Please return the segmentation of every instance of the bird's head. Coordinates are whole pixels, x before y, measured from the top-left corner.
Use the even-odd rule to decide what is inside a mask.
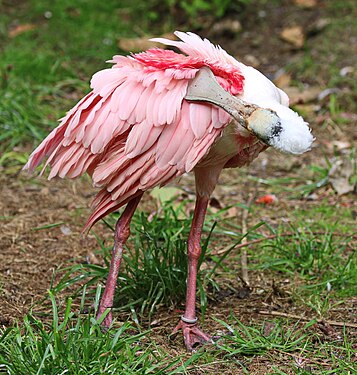
[[[311,133],[308,123],[304,121],[302,117],[288,107],[288,98],[286,94],[259,72],[252,68],[246,67],[248,71],[245,79],[244,94],[237,97],[233,96],[221,87],[216,80],[210,69],[203,67],[190,84],[187,91],[186,99],[190,101],[201,101],[211,103],[220,107],[230,114],[240,125],[244,127],[264,143],[277,149],[280,151],[293,154],[300,154],[310,150],[314,138]],[[259,84],[258,89],[254,84]]]
[[[245,102],[259,107],[246,119],[248,131],[249,130],[265,143],[283,152],[294,154],[300,154],[310,150],[314,139],[307,122],[289,107],[289,99],[287,94],[282,90],[276,87],[270,80],[257,70],[239,63],[240,68],[245,77],[244,86],[244,91],[240,98]]]
[[[311,149],[311,146],[314,139],[309,128],[307,123],[296,113],[287,107],[280,106],[279,113],[270,109],[263,109],[258,107],[246,120],[247,129],[263,142],[270,146],[283,152],[294,154],[301,154]]]

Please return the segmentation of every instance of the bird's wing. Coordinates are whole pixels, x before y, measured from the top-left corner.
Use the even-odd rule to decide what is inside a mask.
[[[189,103],[184,99],[190,79],[197,73],[198,69],[187,69],[183,72],[178,70],[145,70],[142,65],[132,59],[123,57],[122,66],[118,62],[116,67],[98,72],[93,77],[91,84],[93,91],[86,96],[63,118],[61,123],[38,147],[31,156],[25,168],[32,170],[48,156],[46,164],[51,166],[49,178],[56,176],[73,178],[87,172],[91,175],[95,185],[103,188],[94,201],[95,210],[89,221],[89,225],[122,205],[129,199],[139,193],[158,185],[163,185],[173,178],[191,170],[207,153],[215,140],[230,121],[230,115],[217,107],[205,104]]]

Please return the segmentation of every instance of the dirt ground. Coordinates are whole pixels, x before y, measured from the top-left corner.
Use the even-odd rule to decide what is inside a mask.
[[[2,255],[0,269],[1,278],[0,311],[0,323],[4,328],[19,319],[32,307],[37,314],[42,312],[49,313],[51,308],[49,302],[42,304],[51,283],[55,283],[63,273],[59,269],[75,264],[88,262],[99,247],[93,233],[83,238],[80,231],[89,212],[88,203],[95,193],[87,179],[72,181],[64,180],[48,181],[43,178],[34,179],[26,174],[1,175],[0,205],[1,225],[0,247]],[[223,331],[216,319],[226,320],[227,316],[232,312],[246,324],[259,324],[272,317],[260,314],[259,311],[275,311],[300,316],[308,320],[316,315],[310,310],[302,310],[300,305],[293,303],[289,291],[295,281],[286,279],[286,274],[279,278],[270,271],[251,271],[249,275],[253,290],[249,295],[237,278],[234,287],[239,292],[235,293],[224,288],[208,306],[204,327],[206,331],[218,335]],[[252,192],[257,195],[267,193],[260,188],[257,192],[254,181],[246,181],[246,170],[237,171],[227,170],[222,175],[222,185],[218,187],[215,196],[223,206],[232,202],[246,202],[248,193]],[[176,319],[183,311],[160,308],[154,316],[155,324],[150,326],[152,332],[150,337],[158,344],[170,352],[173,356],[184,353],[180,335],[173,342],[168,338],[176,323]],[[284,200],[284,195],[279,195],[285,204],[262,209],[258,217],[248,217],[248,227],[263,219],[273,226],[287,216],[287,212],[297,206],[318,205],[317,201]],[[351,323],[357,323],[355,312],[356,298],[347,299],[342,308],[331,309],[325,319],[342,322],[347,320]],[[329,199],[332,205],[353,206],[353,196],[337,197],[330,187],[320,193]],[[271,363],[257,356],[249,366],[253,374],[265,374]],[[265,164],[263,154],[261,159],[257,159],[249,169],[249,173],[265,177],[271,173],[270,169],[263,171],[261,165]],[[98,223],[94,231],[110,244],[112,233],[105,225]],[[267,156],[274,154],[273,169],[281,173],[284,168],[285,159],[274,152],[267,151]],[[193,190],[193,180],[190,175],[181,179],[180,184],[189,190]],[[328,337],[341,335],[342,328],[328,326]],[[236,374],[237,368],[222,364],[220,368],[226,374]],[[235,190],[230,189],[229,195],[225,184],[229,184],[232,178],[239,180]],[[319,334],[326,334],[325,324],[320,324],[313,328]],[[152,198],[148,195],[143,203],[143,208],[153,206]],[[218,250],[222,247],[222,242],[213,240],[211,246]],[[232,272],[240,273],[240,264],[231,264]],[[119,322],[127,320],[128,314],[123,313],[117,316]],[[280,360],[281,364],[292,358],[282,355]],[[144,319],[142,323],[144,328],[149,328],[149,322]],[[50,228],[36,229],[50,224],[59,224]],[[205,374],[210,368],[193,373]],[[68,295],[71,290],[67,290],[61,297]],[[238,223],[242,214],[238,213]],[[304,163],[304,157],[298,161]]]
[[[89,203],[95,193],[88,178],[73,181],[65,180],[48,181],[44,178],[34,178],[18,171],[0,169],[0,248],[1,252],[0,273],[0,325],[7,327],[20,318],[33,306],[40,308],[37,303],[43,300],[51,283],[58,279],[58,270],[69,265],[84,262],[99,248],[94,235],[90,234],[86,237],[81,237],[81,229],[89,213]],[[247,199],[247,192],[255,190],[254,182],[244,178],[248,174],[265,178],[297,175],[302,166],[322,163],[325,156],[332,156],[335,151],[334,147],[329,147],[332,138],[351,144],[356,141],[347,130],[352,124],[347,123],[338,129],[331,127],[317,128],[321,124],[320,113],[309,113],[309,119],[317,139],[313,151],[300,157],[287,157],[270,150],[255,161],[251,166],[240,171],[225,171],[221,179],[222,185],[215,191],[215,197],[223,204],[243,202]],[[280,69],[292,61],[303,57],[303,51],[295,49],[277,37],[270,37],[268,24],[264,27],[264,19],[270,17],[269,25],[274,24],[281,28],[297,21],[305,29],[325,15],[323,6],[312,9],[297,9],[286,6],[275,12],[262,14],[259,36],[255,31],[256,24],[246,23],[242,35],[242,43],[238,46],[233,39],[222,34],[215,37],[228,52],[241,56],[244,61],[254,60],[259,69],[271,77]],[[265,291],[263,295],[252,293],[248,299],[241,299],[237,296],[222,297],[220,301],[209,306],[209,316],[224,319],[231,309],[246,322],[263,320],[265,317],[256,312],[275,304],[279,305],[281,311],[292,314],[300,314],[299,307],[291,304],[288,296],[274,294],[272,277],[266,272],[252,275],[255,285],[262,285]],[[262,208],[260,219],[264,218],[271,222],[278,221],[297,205],[319,205],[317,200],[281,200],[285,203],[277,207]],[[331,205],[342,205],[353,207],[356,198],[352,193],[339,197],[335,193],[330,186],[319,191],[320,196],[328,199]],[[158,342],[166,340],[167,335],[176,323],[172,321],[172,312],[160,311],[160,323],[154,331]],[[353,323],[353,306],[357,300],[351,299],[345,303],[344,311],[338,310],[330,313],[329,319],[338,320],[347,313]],[[96,233],[110,241],[112,233],[100,222],[95,229]],[[240,181],[234,195],[228,196],[225,184],[234,180]],[[207,330],[215,331],[219,325],[209,317],[206,324]],[[192,177],[184,177],[180,183],[193,189]],[[325,71],[315,80],[323,84]],[[261,373],[266,373],[265,363],[260,362],[257,366],[262,366]],[[254,222],[255,218],[248,218],[248,225]],[[278,281],[284,289],[284,280]],[[50,224],[58,224],[46,228]]]

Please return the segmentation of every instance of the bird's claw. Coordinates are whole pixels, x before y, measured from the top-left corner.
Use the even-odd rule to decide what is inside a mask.
[[[170,337],[175,337],[180,329],[182,330],[184,341],[186,347],[189,352],[193,352],[195,350],[196,346],[208,343],[213,343],[213,339],[198,328],[197,323],[187,323],[181,320],[171,333]]]

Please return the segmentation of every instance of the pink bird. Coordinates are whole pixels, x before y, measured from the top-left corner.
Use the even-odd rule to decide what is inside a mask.
[[[313,139],[307,123],[288,107],[288,96],[258,71],[239,62],[221,48],[192,33],[174,32],[181,42],[158,38],[153,40],[179,49],[183,54],[169,50],[153,49],[126,57],[114,55],[112,68],[96,72],[91,81],[91,91],[68,112],[61,122],[33,152],[24,168],[32,171],[48,156],[44,169],[50,165],[49,180],[56,176],[75,178],[87,173],[91,176],[94,186],[101,189],[92,203],[93,211],[85,226],[88,231],[98,220],[121,207],[126,206],[116,225],[113,250],[109,273],[99,307],[98,317],[112,307],[116,283],[125,243],[130,233],[130,222],[144,192],[156,186],[162,186],[185,173],[194,171],[197,199],[188,241],[188,273],[185,311],[173,333],[182,330],[186,348],[191,351],[196,344],[211,342],[211,337],[198,327],[195,308],[197,264],[201,252],[200,241],[207,205],[223,168],[240,167],[248,164],[270,145],[284,152],[299,154],[310,149]],[[104,326],[110,326],[113,314],[109,312],[104,320]]]

